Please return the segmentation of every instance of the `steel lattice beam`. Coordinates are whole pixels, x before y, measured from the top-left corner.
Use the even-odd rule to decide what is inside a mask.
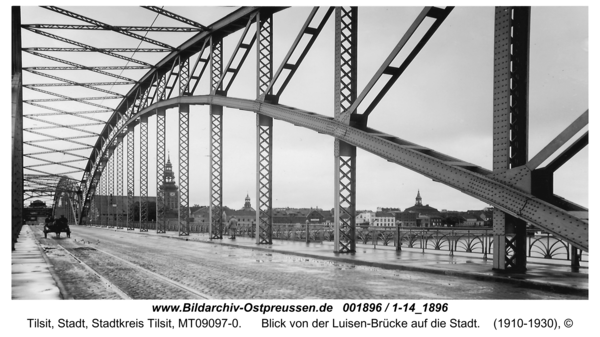
[[[140,120],[140,195],[140,232],[147,232],[148,230],[148,181],[148,116],[142,116]]]
[[[223,221],[222,194],[222,135],[223,107],[216,105],[210,105],[210,137],[209,141],[210,153],[209,152],[210,160],[209,177],[210,181],[209,194],[210,192],[209,233],[210,239],[223,239]],[[210,87],[212,93],[217,92],[221,93],[220,80],[222,76],[222,40],[211,38],[211,55],[210,66],[211,70]]]
[[[358,9],[354,7],[335,7],[335,99],[334,116],[336,121],[345,124],[350,124],[351,113],[348,109],[356,99],[357,84]],[[353,253],[356,249],[355,227],[356,211],[356,147],[336,138],[334,142],[335,171],[334,212],[334,251],[342,253]]]
[[[154,40],[147,37],[132,33],[126,30],[123,30],[118,27],[109,25],[104,23],[64,9],[58,7],[50,6],[42,6],[42,7],[55,12],[62,14],[66,16],[86,22],[102,28],[116,32],[142,41],[148,43],[160,46],[161,47],[171,49],[175,49],[167,44]]]
[[[133,84],[136,82],[113,82],[81,83],[55,76],[43,73],[33,70],[28,70],[28,72],[44,77],[60,81],[66,83],[54,83],[32,84],[26,84],[30,87],[51,86],[79,86],[105,93],[123,98],[124,96],[116,92],[99,88],[95,86],[110,85],[114,85]]]
[[[203,30],[201,28],[185,27],[177,27],[133,26],[112,26],[112,27],[121,31],[132,31],[155,32],[199,32]],[[110,30],[109,28],[101,26],[91,25],[83,25],[61,24],[28,24],[20,26],[24,28],[43,29],[58,29],[81,30]]]
[[[162,191],[162,185],[164,181],[165,152],[166,142],[166,121],[165,110],[158,110],[156,113],[157,119],[156,142],[157,140],[156,151],[156,168],[157,172],[156,179],[157,185],[156,189],[157,193],[156,214],[156,227],[157,233],[166,233],[166,224],[164,208],[164,191]],[[160,81],[164,81],[164,75]]]
[[[199,23],[184,17],[171,12],[159,7],[153,6],[140,6],[142,7],[160,14],[162,15],[170,18],[187,24],[201,29],[203,30],[207,30],[207,27],[204,26]]]
[[[92,67],[86,66],[65,60],[51,56],[32,51],[28,51],[30,54],[57,62],[69,65],[72,67],[33,67],[34,70],[70,70],[68,69],[77,70],[86,70],[94,72],[119,79],[126,81],[131,81],[136,82],[133,79],[105,71],[103,70],[110,70],[133,69],[149,69],[153,67],[151,65],[139,66],[114,66],[100,67],[96,66]]]
[[[33,143],[45,142],[54,141],[59,141],[57,140],[69,142],[80,145],[86,146],[90,146],[91,145],[85,143],[74,141],[71,139],[89,138],[93,137],[97,137],[97,135],[87,135],[71,137],[57,137],[47,134],[35,131],[29,130],[28,131],[28,132],[39,135],[51,138],[52,139],[42,139],[27,141],[25,141],[22,143],[31,145]]]
[[[105,122],[102,120],[85,116],[80,116],[83,114],[101,113],[112,112],[112,110],[97,110],[93,111],[73,112],[69,112],[59,109],[50,107],[36,103],[28,102],[28,104],[41,108],[58,112],[58,113],[31,114],[23,115],[28,117],[33,116],[43,116],[64,115],[68,115],[84,119],[96,121],[101,122]]]
[[[109,52],[118,53],[133,53],[144,52],[149,53],[166,52],[170,52],[170,49],[152,48],[104,48],[102,49]],[[46,47],[38,47],[34,48],[25,48],[22,50],[26,51],[49,52],[94,52],[96,51],[85,48],[68,48]]]
[[[107,176],[107,169],[104,169],[100,180],[100,199],[99,197],[100,204],[100,226],[105,227],[107,226],[107,220],[106,215],[107,211],[106,207],[107,201],[107,182],[106,184]]]
[[[123,228],[123,215],[122,210],[124,209],[123,200],[123,152],[124,143],[122,134],[120,134],[118,138],[117,153],[117,214],[117,229]]]
[[[190,234],[189,222],[190,218],[189,205],[189,130],[189,104],[181,104],[179,107],[179,202],[178,206],[179,212],[179,236],[186,236]],[[179,65],[179,96],[185,96],[189,95],[188,89],[189,79],[189,59],[181,59]]]
[[[27,30],[40,35],[66,43],[75,45],[89,50],[107,55],[116,58],[130,62],[136,63],[142,65],[151,67],[152,65],[148,63],[118,54],[108,51],[102,48],[98,48],[88,45],[56,35],[35,29],[26,28]]]
[[[44,71],[53,70],[57,70],[61,71],[66,70],[88,70],[101,73],[101,71],[106,70],[138,70],[149,69],[152,67],[146,66],[99,66],[87,67],[79,65],[77,66],[68,66],[70,67],[62,66],[50,66],[28,67],[24,67],[23,70],[40,70]],[[50,56],[45,55],[41,54],[31,53],[41,57],[46,57],[50,58]],[[58,62],[69,64],[70,62],[58,59]],[[23,50],[29,52],[31,51],[25,50]],[[122,78],[121,76],[116,78]],[[105,74],[110,74],[109,72]]]
[[[273,221],[272,202],[272,166],[273,118],[256,114],[257,130],[257,170],[256,174],[257,184],[256,198],[257,202],[256,217],[256,244],[272,244],[272,238],[273,230],[272,225]],[[260,12],[257,17],[257,67],[258,71],[257,84],[257,98],[271,95],[267,92],[273,76],[272,65],[273,44],[272,46],[273,28],[273,20],[272,15],[267,15]]]
[[[127,225],[127,230],[134,230],[134,226],[135,218],[134,214],[135,212],[134,191],[135,185],[135,163],[134,159],[135,151],[135,142],[134,129],[133,125],[128,126],[127,139],[127,198],[128,202]]]
[[[36,147],[48,150],[50,151],[38,152],[28,153],[28,155],[48,154],[49,153],[60,153],[86,159],[90,159],[89,158],[79,155],[71,153],[70,152],[70,151],[74,151],[83,150],[91,148],[91,146],[89,146],[78,148],[65,149],[63,150],[54,149],[42,146],[35,144],[27,144],[30,146]]]
[[[108,164],[107,188],[107,215],[108,213],[107,222],[107,226],[111,227],[115,226],[113,212],[112,213],[113,208],[114,198],[114,179],[113,181],[114,175],[114,159],[112,147],[109,154],[110,158]]]
[[[74,101],[85,104],[90,105],[104,109],[112,110],[110,109],[112,108],[105,106],[85,101],[88,100],[94,100],[115,99],[119,99],[122,97],[118,96],[92,97],[74,98],[44,90],[33,87],[29,87],[25,85],[23,87],[27,88],[31,90],[58,97],[61,99],[38,99],[26,100],[23,102],[40,102],[63,101]]]

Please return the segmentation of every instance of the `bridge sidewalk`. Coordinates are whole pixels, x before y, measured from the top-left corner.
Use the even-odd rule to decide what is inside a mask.
[[[235,239],[209,240],[207,234],[194,234],[180,237],[177,232],[168,232],[164,234],[157,234],[151,231],[142,233],[135,231],[135,233],[150,235],[164,235],[174,239],[190,240],[279,253],[314,258],[324,259],[336,262],[370,266],[388,269],[407,270],[457,276],[485,281],[511,283],[523,287],[549,290],[556,292],[588,296],[589,285],[588,268],[582,268],[577,272],[572,272],[570,266],[546,263],[536,263],[528,262],[526,273],[506,273],[492,270],[492,258],[484,259],[476,256],[460,255],[456,253],[452,256],[447,252],[436,252],[404,249],[399,252],[395,251],[395,247],[366,245],[357,244],[356,253],[350,254],[334,254],[333,242],[320,242],[310,243],[282,240],[274,240],[272,245],[257,245],[254,238],[240,237]]]
[[[39,300],[55,300],[62,299],[60,288],[61,284],[56,282],[57,278],[53,277],[53,271],[42,250],[34,236],[32,229],[27,225],[23,226],[11,257],[12,281],[12,300],[32,299]]]

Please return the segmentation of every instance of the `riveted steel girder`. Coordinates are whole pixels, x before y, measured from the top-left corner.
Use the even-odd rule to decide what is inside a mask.
[[[117,207],[117,215],[116,213],[117,224],[116,222],[117,230],[123,228],[123,223],[125,219],[123,215],[124,204],[123,195],[123,148],[124,146],[123,137],[120,137],[117,147],[117,191],[116,195],[117,195],[116,201]]]
[[[156,140],[157,143],[156,148],[156,189],[157,193],[156,212],[156,229],[157,233],[166,233],[166,227],[165,210],[163,186],[164,178],[165,155],[166,141],[166,118],[164,109],[156,112],[157,119]]]
[[[207,28],[199,23],[187,18],[166,10],[160,7],[154,6],[140,6],[142,7],[170,18],[187,24],[201,29],[206,30]]]
[[[358,129],[334,120],[330,117],[312,112],[280,105],[265,103],[251,100],[213,95],[197,96],[179,97],[159,102],[143,110],[140,114],[149,113],[155,109],[173,107],[179,104],[225,106],[229,108],[255,112],[327,135],[333,136],[343,141],[421,174],[498,208],[505,212],[535,225],[557,236],[586,251],[589,247],[588,230],[588,223],[570,214],[566,211],[541,200],[531,194],[515,188],[492,176],[492,171],[438,152],[428,148],[370,128]]]
[[[120,79],[126,81],[131,81],[136,82],[133,79],[105,71],[104,70],[136,69],[148,69],[153,67],[151,65],[137,66],[108,66],[104,67],[100,66],[96,66],[90,67],[44,54],[32,51],[25,51],[33,55],[44,58],[61,63],[66,64],[72,67],[33,67],[34,70],[87,70],[108,76]]]
[[[530,7],[497,7],[495,11],[494,68],[494,101],[493,118],[494,122],[493,145],[493,169],[495,174],[501,174],[509,170],[521,167],[525,170],[528,159],[528,113],[529,35]],[[526,233],[526,222],[509,215],[502,215],[497,210],[494,214],[494,269],[511,270],[521,272],[526,269],[526,256],[527,252]],[[530,182],[525,187],[526,191],[531,192]]]
[[[179,211],[178,215],[179,219],[179,236],[188,236],[190,232],[190,228],[189,223],[191,214],[189,208],[189,138],[190,134],[189,125],[189,105],[182,103],[179,107],[179,200],[178,207]],[[189,59],[185,59],[180,61],[179,72],[179,91],[180,96],[185,96],[189,94]]]
[[[189,27],[173,27],[139,26],[111,26],[111,27],[121,31],[133,31],[156,32],[198,32],[203,30],[199,28]],[[28,24],[26,25],[22,25],[23,28],[44,29],[58,29],[81,30],[113,30],[107,27],[92,25],[84,25],[62,24]]]
[[[335,96],[334,116],[335,120],[349,125],[351,112],[347,111],[356,99],[357,87],[358,13],[358,7],[335,7],[335,72],[334,76]],[[335,179],[334,198],[334,251],[342,253],[353,253],[356,249],[355,235],[356,217],[356,147],[336,138],[334,144]]]
[[[257,202],[256,215],[256,244],[272,244],[273,229],[272,194],[273,123],[273,118],[256,114],[257,132],[257,138],[256,142],[257,146],[256,161],[257,165],[256,172],[257,185],[256,198]],[[267,91],[271,82],[273,75],[272,64],[273,46],[272,42],[273,36],[273,16],[268,14],[258,13],[257,21],[257,67],[258,71],[257,84],[257,98],[269,95]]]
[[[134,230],[135,214],[135,204],[134,200],[135,182],[135,162],[134,158],[135,152],[135,140],[134,129],[133,125],[129,125],[127,135],[127,202],[128,206],[127,217],[127,230]]]
[[[55,12],[62,14],[66,16],[86,22],[102,28],[116,32],[142,41],[148,43],[160,46],[164,48],[173,49],[173,47],[159,41],[154,40],[147,37],[136,34],[126,30],[121,29],[116,26],[112,26],[104,23],[64,9],[59,7],[51,6],[42,6],[42,7]]]
[[[140,232],[148,232],[148,159],[148,117],[146,115],[141,117],[139,126],[140,128],[140,213],[139,226]]]

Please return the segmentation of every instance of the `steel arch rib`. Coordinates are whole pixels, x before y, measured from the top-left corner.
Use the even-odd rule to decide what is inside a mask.
[[[531,195],[508,185],[490,176],[491,171],[469,163],[444,155],[433,150],[372,129],[361,130],[336,121],[332,118],[312,112],[276,104],[263,103],[259,101],[213,95],[178,97],[156,103],[142,110],[130,120],[130,124],[143,115],[155,113],[156,109],[167,109],[181,104],[200,105],[213,104],[235,109],[258,113],[324,134],[329,135],[428,177],[496,207],[516,217],[531,223],[566,240],[582,250],[588,251],[588,223],[571,215],[566,211],[554,206]]]

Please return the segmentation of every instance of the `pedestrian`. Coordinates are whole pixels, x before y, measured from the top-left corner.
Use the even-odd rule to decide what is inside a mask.
[[[230,236],[229,239],[231,239],[235,240],[235,235],[237,227],[237,220],[235,216],[232,216],[229,221],[228,226]]]

